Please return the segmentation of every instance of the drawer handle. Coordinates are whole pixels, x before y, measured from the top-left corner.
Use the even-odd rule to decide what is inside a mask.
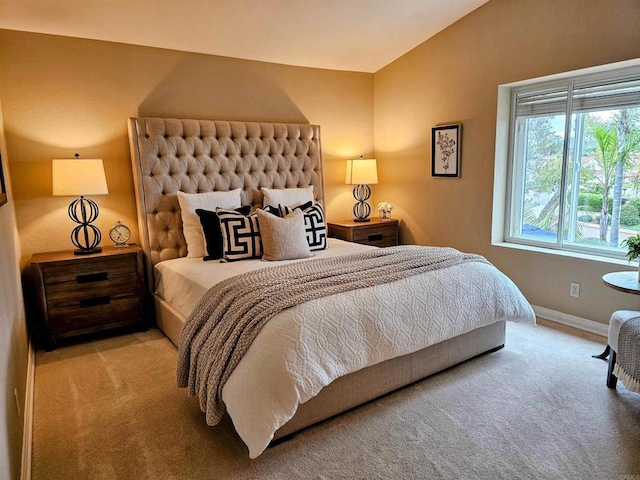
[[[80,307],[83,308],[101,305],[109,304],[110,302],[110,296],[103,296],[101,297],[97,297],[86,299],[81,299],[80,302]]]
[[[378,241],[383,239],[383,235],[381,234],[378,234],[374,235],[369,235],[368,238],[369,241]]]
[[[100,272],[98,273],[87,274],[81,275],[77,275],[76,279],[79,284],[83,283],[87,283],[108,280],[108,272]]]

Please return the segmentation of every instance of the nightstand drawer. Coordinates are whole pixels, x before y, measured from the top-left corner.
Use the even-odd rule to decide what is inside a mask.
[[[80,284],[88,284],[106,280],[110,277],[117,275],[128,274],[135,274],[137,269],[136,262],[136,257],[131,255],[120,258],[98,259],[93,259],[84,262],[76,261],[70,261],[64,264],[42,267],[43,278],[45,284],[65,282],[72,282]]]
[[[376,226],[358,228],[353,231],[353,241],[359,243],[376,244],[381,243],[388,243],[390,238],[395,244],[396,238],[396,233],[397,229],[396,225],[374,225]]]
[[[328,232],[330,237],[352,242],[380,247],[398,246],[398,221],[394,219],[392,220],[383,220],[374,217],[368,222],[343,221],[341,222],[328,222]]]
[[[86,329],[97,326],[104,326],[112,322],[122,323],[127,320],[133,320],[139,323],[141,315],[140,300],[138,296],[131,296],[120,298],[111,298],[107,296],[96,296],[85,300],[84,305],[79,305],[49,309],[49,322],[50,330],[55,338],[60,332],[70,332],[74,330]]]
[[[371,240],[362,240],[355,242],[357,243],[374,246],[380,247],[384,247],[397,246],[397,242],[395,236],[393,237],[389,237],[377,238],[377,237]]]
[[[84,283],[66,282],[46,285],[46,291],[47,305],[49,309],[77,305],[81,303],[85,304],[93,297],[112,297],[131,295],[131,292],[137,292],[138,286],[138,280],[137,275],[133,274],[108,277],[107,280]]]

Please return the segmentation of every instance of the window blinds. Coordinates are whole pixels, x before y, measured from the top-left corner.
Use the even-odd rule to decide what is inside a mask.
[[[557,86],[529,91],[515,92],[516,112],[516,117],[524,117],[557,115],[566,113],[569,94],[572,98],[572,113],[583,113],[592,111],[607,110],[635,107],[640,107],[640,72],[636,71],[621,78],[590,78],[580,79],[563,86]]]

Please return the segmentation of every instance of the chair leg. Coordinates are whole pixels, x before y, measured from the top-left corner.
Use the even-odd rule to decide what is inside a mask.
[[[610,350],[610,346],[608,344],[602,354],[596,355],[592,355],[592,358],[605,359],[606,359],[609,354]]]
[[[617,377],[613,373],[616,357],[616,353],[612,348],[610,351],[608,363],[608,368],[606,384],[609,388],[615,389],[617,384]]]

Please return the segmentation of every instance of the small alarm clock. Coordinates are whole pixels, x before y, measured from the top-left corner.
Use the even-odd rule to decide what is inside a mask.
[[[129,245],[127,243],[131,236],[131,232],[129,228],[120,221],[119,221],[109,230],[109,236],[114,243],[116,247],[125,247]]]

